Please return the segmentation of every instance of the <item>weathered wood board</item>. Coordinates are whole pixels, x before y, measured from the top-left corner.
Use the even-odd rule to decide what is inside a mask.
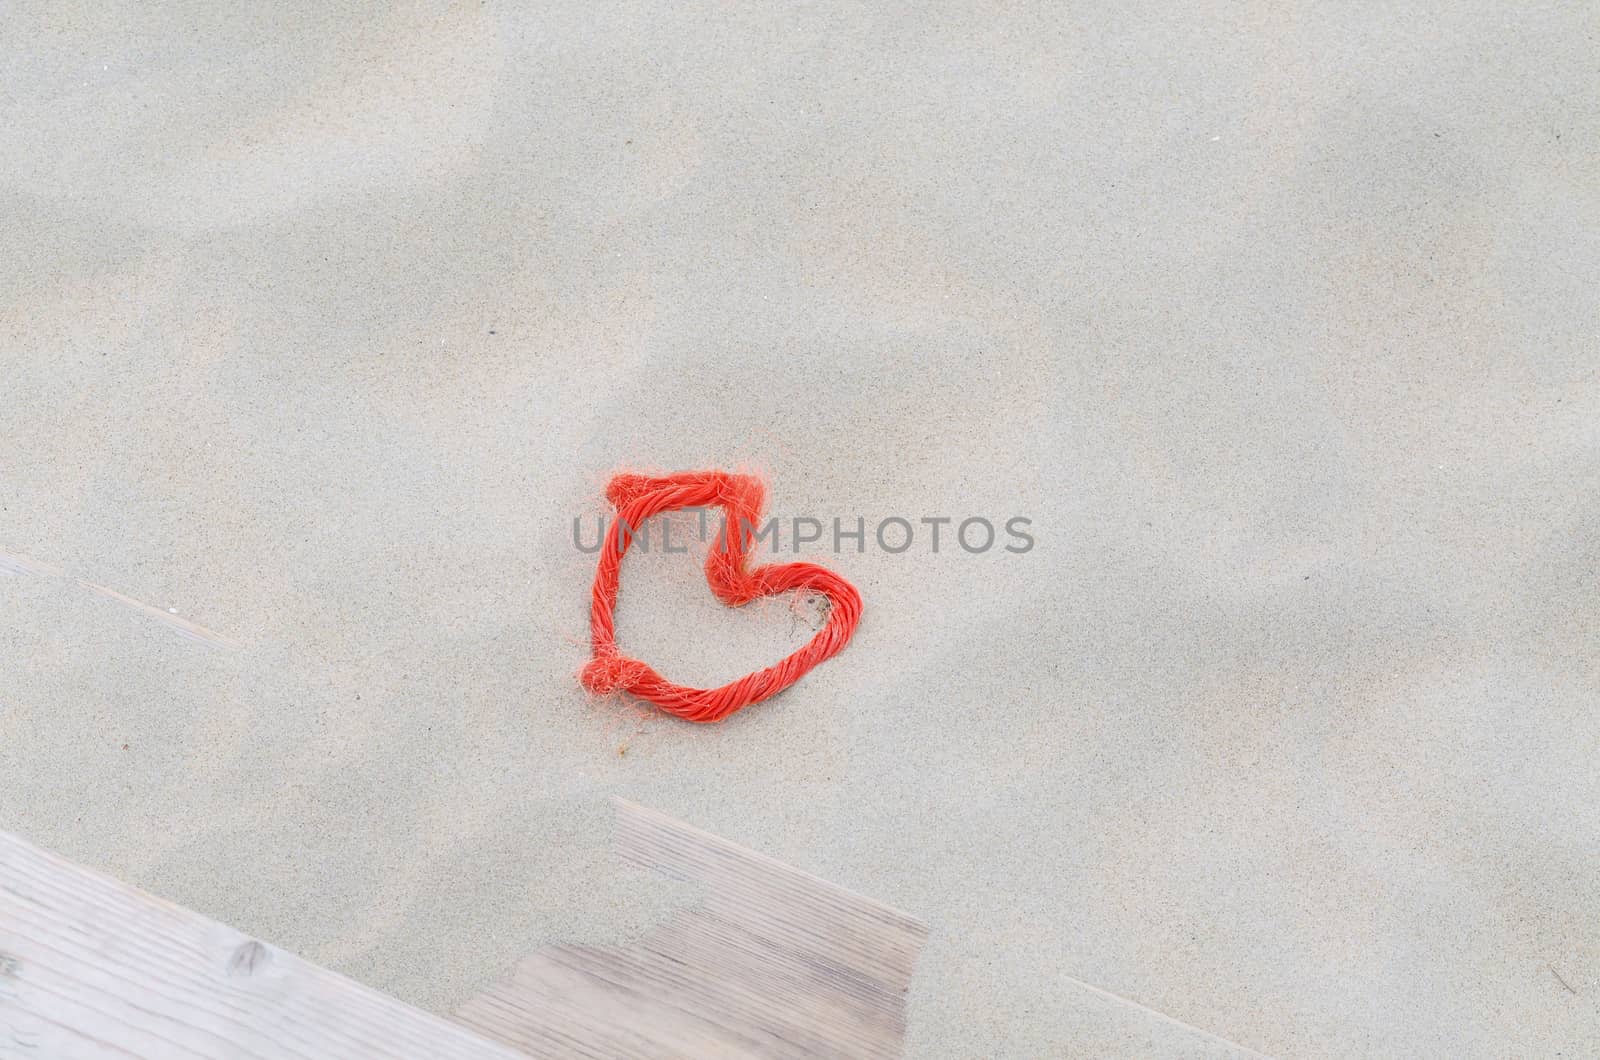
[[[0,832],[0,1057],[58,1060],[236,1058],[256,1060],[327,1060],[332,1057],[388,1057],[511,1060],[518,1054],[450,1022],[425,1013],[202,916],[54,856],[13,835]]]
[[[907,915],[647,809],[619,800],[617,843],[623,857],[705,888],[704,903],[678,914],[631,946],[557,946],[545,948],[521,963],[508,982],[464,1004],[457,1016],[473,1028],[537,1057],[734,1057],[892,1057],[901,1054],[906,993],[926,928]]]
[[[431,1016],[207,918],[52,855],[11,834],[0,833],[0,1058],[102,1060],[106,1058],[300,1060],[365,1057],[497,1060],[525,1055],[598,1058],[892,1056],[900,1053],[906,992],[925,928],[905,915],[642,807],[619,801],[617,844],[622,856],[705,889],[705,902],[678,914],[636,944],[621,947],[551,946],[524,961],[510,980],[463,1005],[459,1025]]]

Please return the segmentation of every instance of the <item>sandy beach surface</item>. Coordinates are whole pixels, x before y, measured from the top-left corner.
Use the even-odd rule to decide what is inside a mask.
[[[905,910],[930,926],[909,1002],[908,1056],[1581,1056],[1600,1040],[1600,73],[1594,5],[944,4],[898,15],[877,4],[343,4],[22,4],[0,10],[0,826],[432,1010],[449,1011],[541,944],[631,939],[688,899],[612,858],[610,796],[623,795]],[[581,690],[593,558],[573,543],[573,519],[600,515],[605,477],[619,468],[757,468],[779,519],[818,518],[825,538],[801,550],[856,582],[867,610],[853,645],[782,696],[711,728],[682,724]],[[687,519],[688,553],[629,557],[618,620],[623,645],[678,680],[714,684],[779,658],[808,637],[812,617],[776,600],[729,611],[706,592]],[[1031,519],[1028,552],[962,550],[957,523]],[[899,517],[917,532],[903,553],[880,548],[873,529]]]

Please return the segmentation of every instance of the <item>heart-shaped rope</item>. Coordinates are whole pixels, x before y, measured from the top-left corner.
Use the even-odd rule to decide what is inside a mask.
[[[692,722],[714,722],[789,687],[816,665],[838,653],[849,642],[863,610],[860,594],[848,581],[822,566],[804,561],[748,567],[748,554],[764,501],[764,486],[753,476],[716,471],[696,471],[657,476],[623,473],[612,477],[605,494],[616,513],[616,525],[604,537],[592,592],[591,635],[593,656],[580,673],[582,684],[597,695],[623,690]],[[712,592],[725,604],[735,607],[761,597],[791,591],[820,593],[831,604],[825,624],[804,646],[780,662],[714,689],[689,688],[668,681],[647,664],[622,655],[615,642],[614,616],[622,561],[635,533],[653,516],[682,508],[722,507],[726,523],[706,558],[705,573]]]

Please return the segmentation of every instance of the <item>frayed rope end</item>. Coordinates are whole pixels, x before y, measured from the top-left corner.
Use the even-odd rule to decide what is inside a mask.
[[[627,691],[649,672],[648,666],[640,661],[618,655],[593,658],[580,670],[579,678],[584,687],[597,696],[604,696],[619,690]]]

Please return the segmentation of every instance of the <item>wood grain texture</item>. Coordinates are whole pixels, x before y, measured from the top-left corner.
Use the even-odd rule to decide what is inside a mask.
[[[476,1030],[534,1056],[602,1058],[729,1057],[893,1057],[901,1053],[906,992],[926,930],[919,922],[897,911],[635,804],[618,801],[617,846],[623,857],[705,889],[705,899],[631,945],[604,947],[562,945],[546,948],[523,962],[508,981],[464,1004],[457,1017]]]
[[[0,1058],[52,1060],[243,1058],[250,1060],[324,1060],[341,1057],[449,1058],[453,1060],[511,1060],[516,1054],[461,1027],[419,1011],[188,910],[153,897],[43,851],[14,836],[0,832]]]

